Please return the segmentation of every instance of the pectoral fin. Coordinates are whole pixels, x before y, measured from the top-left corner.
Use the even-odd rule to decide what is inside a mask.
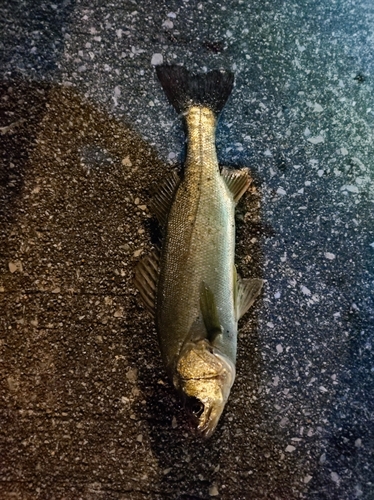
[[[163,182],[160,187],[158,191],[154,196],[151,201],[149,205],[150,210],[155,214],[158,220],[161,225],[165,225],[171,206],[175,193],[180,181],[178,174],[174,170]]]
[[[250,174],[248,169],[232,170],[234,169],[223,168],[221,173],[225,181],[227,186],[231,192],[233,196],[234,202],[237,203],[246,191],[250,185],[252,181]]]
[[[234,288],[235,292],[234,300],[235,300],[237,319],[239,320],[248,310],[253,304],[255,300],[260,293],[263,285],[263,280],[254,278],[255,279],[242,279],[236,274],[236,270],[234,270],[236,285]]]
[[[143,302],[148,311],[154,314],[155,310],[155,303],[159,264],[159,254],[155,252],[150,255],[143,258],[137,265],[135,270],[134,283],[140,293]]]
[[[212,343],[216,337],[222,333],[222,328],[219,319],[218,312],[214,295],[210,288],[204,283],[202,283],[200,293],[200,306],[203,319],[207,333],[208,340]]]

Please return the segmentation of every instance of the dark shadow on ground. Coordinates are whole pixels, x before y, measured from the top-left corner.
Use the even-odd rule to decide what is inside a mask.
[[[38,126],[46,112],[46,105],[50,88],[48,84],[26,81],[19,78],[2,82],[0,89],[1,100],[2,104],[0,108],[1,155],[0,172],[0,222],[1,232],[6,231],[2,236],[6,242],[10,231],[9,226],[13,223],[16,210],[16,200],[20,196],[23,185],[23,177],[25,168],[29,165],[29,154],[34,147],[38,130]]]
[[[84,99],[72,89],[21,80],[3,82],[5,110],[2,132],[2,199],[0,301],[0,340],[2,375],[0,386],[1,414],[1,468],[0,497],[29,498],[36,493],[41,498],[93,498],[98,494],[113,499],[129,493],[135,500],[157,492],[158,468],[153,468],[152,485],[140,478],[154,466],[152,456],[144,458],[144,446],[137,439],[141,423],[136,415],[141,395],[128,372],[142,360],[158,356],[156,343],[150,339],[151,351],[133,352],[133,340],[143,328],[138,319],[141,308],[134,304],[132,281],[133,268],[145,238],[143,227],[148,219],[148,209],[138,200],[147,198],[148,178],[156,181],[165,175],[166,169],[154,152],[132,129]]]
[[[270,430],[265,434],[259,430],[265,415],[261,400],[262,358],[257,329],[257,312],[262,299],[240,323],[237,376],[227,408],[214,436],[206,443],[194,437],[188,426],[186,416],[165,374],[158,350],[153,321],[142,308],[132,283],[133,269],[139,257],[151,247],[151,233],[156,241],[157,234],[146,205],[154,188],[166,175],[169,169],[133,129],[86,100],[72,89],[23,81],[5,82],[7,120],[2,123],[5,138],[2,154],[3,204],[1,275],[1,347],[3,363],[0,393],[2,412],[0,493],[6,498],[13,494],[21,498],[38,493],[40,498],[132,498],[209,499],[217,483],[222,498],[246,498],[255,491],[258,498],[294,498],[288,477],[292,474],[292,461],[279,462],[278,436]],[[239,273],[246,277],[262,277],[260,238],[272,232],[261,224],[260,190],[256,179],[253,188],[244,198],[237,210],[237,261]],[[254,482],[250,476],[256,470]]]

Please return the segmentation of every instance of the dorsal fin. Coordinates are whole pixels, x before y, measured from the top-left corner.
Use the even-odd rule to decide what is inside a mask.
[[[145,307],[153,314],[155,313],[155,305],[159,266],[159,252],[154,252],[150,255],[146,256],[141,260],[140,260],[135,269],[134,283],[140,294]]]
[[[248,169],[233,170],[226,168],[222,168],[221,173],[225,181],[227,186],[231,192],[233,196],[234,202],[237,203],[245,192],[246,192],[252,181],[250,174]]]
[[[159,222],[162,226],[166,224],[166,222],[171,206],[174,196],[180,181],[179,175],[174,171],[167,176],[161,184],[159,189],[150,201],[149,206],[150,210],[155,214]]]
[[[219,318],[218,311],[214,295],[210,288],[203,282],[200,289],[200,307],[203,319],[207,333],[207,337],[210,342],[214,342],[215,338],[222,333],[222,329]]]

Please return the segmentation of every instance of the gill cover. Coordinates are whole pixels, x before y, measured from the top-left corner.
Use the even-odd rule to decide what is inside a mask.
[[[174,382],[176,388],[180,390],[188,400],[191,399],[201,403],[201,410],[195,416],[198,431],[206,438],[210,437],[214,431],[216,427],[225,405],[235,378],[235,368],[232,362],[216,349],[212,347],[208,340],[204,339],[194,343],[189,343],[182,352],[177,364],[177,372]]]

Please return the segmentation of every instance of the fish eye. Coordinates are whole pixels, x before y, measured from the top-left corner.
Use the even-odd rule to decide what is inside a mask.
[[[204,410],[204,404],[197,398],[193,397],[189,397],[187,401],[188,409],[190,410],[194,417],[199,418],[202,414]]]

